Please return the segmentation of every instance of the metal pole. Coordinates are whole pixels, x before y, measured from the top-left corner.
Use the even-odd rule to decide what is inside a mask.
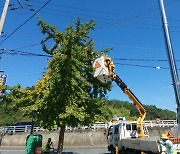
[[[9,1],[11,0],[5,0],[4,8],[1,16],[0,23],[0,37],[2,32],[2,31],[5,19],[7,11],[9,5]]]
[[[175,95],[177,106],[177,119],[179,125],[180,122],[180,91],[179,82],[180,84],[178,74],[175,61],[173,50],[171,42],[171,40],[168,28],[168,24],[165,11],[163,0],[159,0],[158,3],[159,1],[159,6],[161,13],[162,25],[164,36],[165,46],[166,50],[169,63],[170,67],[170,69],[173,85]]]

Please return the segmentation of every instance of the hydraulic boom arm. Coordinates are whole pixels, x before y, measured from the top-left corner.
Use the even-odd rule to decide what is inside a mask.
[[[114,80],[121,89],[129,98],[136,106],[137,109],[139,113],[139,117],[137,121],[137,125],[138,137],[140,138],[145,136],[143,127],[142,123],[146,115],[146,111],[139,100],[138,99],[127,86],[121,79],[118,75],[114,74],[115,78],[113,76],[112,80]]]
[[[107,81],[105,80],[111,79],[111,80],[116,82],[117,84],[121,89],[129,98],[136,106],[137,109],[139,113],[139,117],[137,121],[137,130],[138,136],[139,138],[144,137],[145,137],[144,129],[143,128],[143,124],[142,124],[144,119],[146,115],[146,111],[139,100],[138,99],[133,93],[121,79],[118,75],[114,73],[114,67],[115,67],[111,59],[111,58],[103,56],[102,56],[94,60],[93,67],[95,68],[95,72],[94,77],[96,77],[100,80],[103,81]]]
[[[133,93],[121,79],[118,75],[114,73],[114,65],[112,61],[109,57],[104,57],[105,66],[108,68],[111,79],[116,82],[116,83],[121,89],[129,98],[134,104],[135,106],[136,104],[136,107],[139,113],[139,117],[137,121],[137,125],[138,137],[140,138],[145,136],[143,127],[143,123],[142,125],[144,119],[146,115],[146,111],[139,100],[138,99]]]

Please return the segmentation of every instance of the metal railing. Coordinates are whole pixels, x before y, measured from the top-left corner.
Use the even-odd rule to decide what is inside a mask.
[[[162,127],[168,127],[177,125],[177,121],[175,120],[160,120],[157,124],[157,121],[155,120],[151,120],[149,121],[143,121],[143,124],[148,127],[153,127],[157,126]]]
[[[30,132],[31,130],[31,125],[21,125],[19,126],[6,126],[3,128],[5,133],[11,133],[26,132]],[[46,130],[41,127],[33,127],[33,131],[36,132],[41,131],[43,131]]]
[[[163,127],[168,127],[177,125],[177,121],[175,120],[161,120],[158,124],[156,120],[145,120],[147,121],[143,121],[143,124],[147,127],[156,127],[154,126]],[[89,126],[84,126],[74,127],[74,128],[66,126],[66,131],[82,130],[89,129],[95,130],[98,129],[107,129],[109,127],[109,123],[98,122]],[[30,132],[31,130],[31,125],[22,125],[18,126],[8,126],[2,127],[0,128],[1,132],[2,130],[6,133],[11,133],[26,132]],[[46,129],[41,128],[43,127],[33,127],[33,131],[36,132],[41,131],[45,131]]]

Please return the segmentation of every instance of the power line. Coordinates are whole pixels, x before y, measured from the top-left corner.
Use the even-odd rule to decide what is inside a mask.
[[[114,20],[110,22],[108,22],[98,28],[100,29],[116,25],[117,24],[128,21],[129,20],[137,18],[149,13],[155,10],[153,6],[155,5],[152,5],[152,6],[141,10],[133,13],[129,14],[122,18]]]
[[[44,57],[51,58],[52,56],[51,55],[39,54],[34,53],[30,52],[23,51],[12,49],[6,49],[2,48],[1,50],[0,48],[0,54],[6,54],[15,55],[19,54],[17,55],[28,56],[33,56]]]
[[[21,48],[14,49],[9,49],[1,48],[0,50],[0,54],[9,54],[14,55],[18,54],[24,56],[34,56],[47,57],[51,58],[52,56],[53,55],[39,54],[38,54],[30,52],[20,50],[16,50]],[[113,58],[112,56],[112,59],[116,61],[116,60],[119,61],[156,61],[161,62],[165,62],[168,60],[160,59],[156,59],[158,60],[152,59],[143,59],[127,58]],[[180,61],[180,60],[176,60],[176,61]],[[27,47],[29,46],[24,46]],[[24,47],[20,47],[22,48]]]
[[[35,43],[33,44],[20,47],[13,49],[14,50],[21,49],[25,48],[32,47],[39,45],[41,45],[40,41],[39,43]]]
[[[72,16],[60,14],[50,12],[44,11],[40,11],[43,13],[50,14],[58,16],[61,16],[66,18],[70,18],[73,19],[78,17],[76,16]],[[82,20],[86,20],[88,19],[82,18],[80,19]]]
[[[62,12],[66,13],[76,15],[74,14],[78,15],[82,15],[83,16],[97,18],[101,19],[105,19],[107,21],[108,20],[112,21],[112,19],[100,17],[95,16],[91,16],[82,14],[77,14],[78,13],[63,11],[61,9],[61,13],[64,13]],[[157,30],[161,31],[161,26],[156,24],[144,23],[140,22],[142,23],[132,22],[130,23],[143,25],[147,26],[145,25],[150,26],[155,26],[160,28],[158,29],[152,29],[153,30]],[[54,15],[66,17],[71,18],[75,18],[75,17],[64,15],[50,12],[44,11],[40,11],[48,14],[53,14]],[[55,9],[49,8],[45,8],[44,10],[58,11],[58,12],[60,11]],[[180,28],[180,27],[176,26],[169,26],[172,28]],[[152,28],[149,28],[143,27],[145,29],[150,29]],[[141,28],[142,30],[142,27],[137,27],[137,28]],[[36,5],[35,7],[37,7]],[[85,20],[84,18],[83,20]],[[103,23],[102,21],[101,23]],[[133,26],[134,28],[134,25]]]
[[[144,16],[140,18],[144,19],[148,19],[159,20],[162,18],[158,17],[152,17],[148,16]],[[179,22],[180,20],[180,19],[178,19],[168,18],[168,21],[175,21]]]
[[[109,46],[114,47],[129,48],[139,49],[144,50],[159,51],[163,51],[163,49],[159,48],[154,48],[148,47],[138,46],[126,45],[116,44],[102,43],[96,42],[97,45]],[[42,44],[39,42],[38,43],[34,43],[34,44],[27,45],[13,49],[14,50],[26,48],[35,46],[40,45]]]
[[[112,19],[104,18],[95,16],[91,16],[82,14],[79,15],[85,16],[97,18],[104,19],[108,20],[113,21]],[[65,7],[70,8],[81,10],[82,8],[77,8],[61,5],[51,4],[49,5],[57,6],[61,6]],[[51,14],[58,15],[66,17],[75,18],[73,17],[67,16],[55,13],[46,12],[44,11],[40,11],[42,12]],[[49,10],[59,12],[59,11],[60,10],[50,8],[45,8],[45,10]],[[60,11],[62,14],[62,12],[70,14],[78,14],[75,12],[76,13],[72,12],[63,11],[62,10]],[[150,24],[144,23],[136,23],[139,24],[148,25],[157,26],[161,26],[159,25]],[[112,14],[121,15],[121,14],[106,12],[104,12],[100,11],[102,13]],[[85,11],[89,11],[94,12],[95,11],[96,12],[100,12],[96,10],[92,10],[82,9],[83,10]],[[173,28],[180,28],[180,27],[174,27],[173,25]],[[159,20],[161,19],[159,18],[154,18]],[[36,2],[38,3],[43,3],[41,2]],[[38,7],[38,6],[33,5],[33,6]],[[173,21],[174,21],[174,19],[172,19]],[[175,21],[179,21],[177,20],[175,20]],[[35,2],[37,1],[33,1]]]
[[[0,54],[7,54],[14,55],[18,54],[24,56],[35,56],[42,57],[46,57],[50,58],[54,56],[50,55],[42,54],[31,53],[33,52],[22,51],[15,49],[6,49],[2,48],[1,50],[0,48]],[[113,58],[113,57],[111,58],[115,61],[140,61],[145,62],[149,61],[160,62],[167,62],[167,60],[163,59],[144,59],[128,58]],[[175,61],[180,62],[180,60],[177,60]],[[119,64],[121,63],[117,63],[115,64]],[[126,65],[124,64],[123,64],[121,65]],[[129,64],[127,65],[132,65],[130,64]]]
[[[135,13],[132,14],[133,16],[132,17],[131,16],[131,14],[129,15],[128,15],[125,17],[123,18],[128,18],[130,16],[131,17],[131,19],[133,17],[134,19],[134,15]],[[122,19],[116,19],[118,20],[113,20],[112,22],[112,19],[110,23],[109,21],[110,24],[116,21],[120,22],[118,21]],[[147,9],[143,9],[143,10],[137,12],[140,13],[138,12],[145,14],[141,11],[147,11]],[[50,9],[49,10],[59,11],[60,10]],[[89,11],[93,12],[96,10],[88,10]],[[63,5],[59,5],[53,4],[56,6],[61,6]],[[74,7],[69,7],[68,5],[68,8],[74,8],[75,9]],[[103,17],[94,17],[97,18],[101,18]],[[83,9],[81,10],[85,10],[88,11],[86,10],[88,9]],[[81,8],[76,8],[76,9],[80,9]],[[86,16],[88,15],[84,15],[82,16]],[[105,23],[103,24],[107,24],[109,23]],[[77,14],[75,13],[74,13],[72,14]],[[47,7],[46,9],[48,9]],[[106,13],[108,13],[107,11]],[[119,13],[118,15],[120,15]],[[52,4],[51,3],[51,5],[52,5]],[[154,9],[153,8],[153,10],[154,10]],[[62,11],[61,10],[61,12],[62,12]],[[64,12],[65,12],[65,11],[64,10]],[[91,15],[91,17],[92,17],[92,16]],[[104,19],[105,18],[103,18],[103,19]],[[107,19],[106,18],[106,20],[107,20]]]
[[[157,59],[158,60],[152,59],[140,59],[126,58],[112,58],[113,60],[124,61],[150,61],[163,62],[167,62],[167,60],[163,59],[165,60]],[[180,60],[176,60],[176,61],[180,61]]]
[[[65,16],[66,15],[56,14],[56,13],[50,13],[50,12],[41,11],[41,12],[44,12],[49,14],[58,15],[58,16],[64,16],[64,17],[68,17],[68,18],[75,18],[71,16],[71,17],[70,16]],[[136,27],[133,25],[133,27],[135,27],[135,28],[140,28],[140,29],[148,29],[148,30],[151,29],[151,30],[158,30],[158,31],[161,31],[161,28],[158,29],[147,28],[147,27],[138,27],[136,26]],[[147,24],[147,23],[136,23],[136,24],[141,24],[141,25],[152,25],[152,26],[158,26],[158,25],[153,25],[153,24]],[[59,11],[59,10],[55,10],[55,9],[49,9],[49,10]],[[171,26],[171,28],[180,28],[180,27],[173,27]],[[180,32],[180,31],[173,31],[171,30],[171,32]],[[95,17],[95,18],[101,18],[101,17]],[[45,9],[48,9],[48,8],[45,8]],[[87,16],[87,15],[84,15],[84,16]],[[42,2],[41,2],[42,3]],[[62,12],[62,11],[61,11]],[[103,18],[102,18],[103,19]],[[85,19],[84,20],[85,20]],[[159,25],[160,26],[160,25]]]
[[[19,26],[9,35],[3,40],[1,41],[0,45],[3,43],[9,38],[18,30],[27,23],[39,12],[52,0],[49,0],[40,8],[29,18]]]
[[[145,50],[150,50],[159,51],[163,51],[163,49],[157,48],[151,48],[139,46],[123,45],[113,44],[103,43],[99,43],[97,42],[96,44],[109,46],[114,47],[128,48],[140,49]]]
[[[113,64],[124,65],[128,66],[141,67],[148,68],[161,69],[170,69],[168,67],[154,66],[144,65],[130,64],[116,63]],[[180,70],[179,68],[178,70]]]
[[[55,4],[51,3],[50,5],[58,7],[56,6],[58,6],[62,7],[67,8],[78,10],[86,11],[91,12],[101,13],[108,14],[116,15],[120,15],[122,14],[111,12],[102,11],[91,9],[87,9],[75,7],[64,5]],[[30,1],[32,2],[39,3],[43,3],[41,2],[39,2],[32,0]]]
[[[77,10],[81,10],[91,12],[102,13],[116,15],[122,15],[120,13],[110,12],[101,11],[92,9],[87,9],[75,7],[63,5],[61,5],[50,3],[52,4],[48,4],[50,5],[58,7],[58,6],[61,7],[72,9]],[[160,18],[154,17],[144,17],[142,18],[147,18],[160,20]],[[172,2],[166,6],[171,5],[175,3],[179,2],[179,0]],[[176,21],[180,21],[180,19],[171,19],[169,18],[168,20]],[[32,0],[30,1],[33,2],[42,4],[44,2],[40,2]],[[51,10],[58,11],[60,10],[51,9]],[[31,6],[39,7],[37,6],[35,6],[34,4],[32,5]],[[52,13],[52,14],[59,15],[59,14]],[[46,9],[48,9],[47,7]],[[46,13],[48,13],[47,11]]]
[[[123,18],[118,19],[111,22],[109,22],[105,24],[103,25],[105,26],[100,26],[99,29],[100,29],[116,25],[120,23],[125,22],[129,20],[141,17],[152,12],[156,10],[153,6],[155,5],[152,5],[152,6],[145,9],[143,9],[140,11],[136,12],[132,14],[130,14],[126,16]],[[172,2],[166,5],[169,6],[175,3],[179,2],[179,0]]]
[[[84,16],[93,18],[91,17],[96,18],[97,18],[105,20],[110,20],[110,18],[107,18],[95,16],[82,14],[74,12],[63,11],[61,10],[60,12],[63,13],[63,12],[69,14],[74,14]],[[47,10],[59,12],[59,11],[59,10],[54,9],[50,8],[45,8],[45,10]],[[37,7],[36,5],[35,7]],[[34,6],[34,5],[33,4],[33,6]]]
[[[54,57],[52,55],[38,54],[29,52],[16,50],[4,49],[0,49],[0,55],[3,54],[17,55],[18,53],[18,55],[27,56],[32,56],[45,57],[50,58]],[[145,68],[161,69],[169,69],[168,67],[154,66],[147,65],[131,64],[124,63],[114,62],[114,64],[124,66],[129,66]],[[161,59],[157,60],[149,59],[150,60],[146,59],[135,59],[119,58],[113,58],[113,60],[124,60],[128,61],[126,60],[135,61],[156,61],[167,62],[167,60],[159,60]],[[180,61],[180,60],[176,60],[179,61]],[[176,69],[179,70],[180,70],[180,69]]]

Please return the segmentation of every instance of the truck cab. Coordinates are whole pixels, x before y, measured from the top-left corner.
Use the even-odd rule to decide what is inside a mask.
[[[124,121],[119,122],[121,123],[113,124],[109,127],[107,136],[108,150],[112,152],[112,154],[115,149],[115,147],[121,147],[121,140],[125,138],[134,138],[138,137],[137,130],[137,128],[136,121],[132,122]]]

